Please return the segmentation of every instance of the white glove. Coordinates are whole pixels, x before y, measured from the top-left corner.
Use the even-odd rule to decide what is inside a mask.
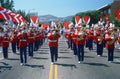
[[[114,37],[111,37],[111,39],[114,39]]]
[[[100,41],[100,39],[97,40]]]

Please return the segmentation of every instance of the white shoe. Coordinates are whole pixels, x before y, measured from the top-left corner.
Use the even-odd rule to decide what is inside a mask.
[[[112,61],[107,61],[110,63],[112,63]]]
[[[97,55],[99,57],[102,55]]]
[[[54,62],[51,62],[51,64],[54,64]]]
[[[21,66],[23,66],[23,63],[20,63]]]
[[[56,62],[55,60],[54,64],[58,63]]]
[[[81,63],[79,60],[78,63]]]

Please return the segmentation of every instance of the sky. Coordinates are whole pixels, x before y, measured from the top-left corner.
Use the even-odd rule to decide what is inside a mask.
[[[74,15],[79,12],[82,12],[92,10],[96,10],[103,6],[107,4],[109,4],[113,2],[113,0],[14,0],[14,8],[17,10],[21,9],[22,10],[26,11],[27,13],[32,12],[30,13],[34,12],[38,12],[38,15],[49,15],[47,14],[53,15],[59,17],[64,17],[72,15]]]

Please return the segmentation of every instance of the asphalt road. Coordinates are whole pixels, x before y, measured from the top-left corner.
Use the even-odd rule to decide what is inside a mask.
[[[40,51],[34,52],[34,56],[32,59],[28,58],[28,62],[26,66],[22,66],[20,65],[19,54],[15,54],[11,53],[11,49],[9,49],[9,59],[5,60],[6,59],[2,59],[2,53],[0,53],[0,79],[120,79],[120,50],[115,50],[115,55],[114,57],[115,59],[113,63],[108,63],[107,58],[107,51],[108,50],[104,49],[104,53],[102,57],[98,57],[95,52],[96,52],[95,50],[91,51],[85,48],[85,59],[83,64],[78,64],[77,57],[78,56],[74,56],[72,51],[71,50],[67,48],[67,45],[64,39],[60,39],[59,44],[59,48],[58,61],[55,65],[49,64],[51,63],[50,60],[49,48],[46,43],[38,50]]]

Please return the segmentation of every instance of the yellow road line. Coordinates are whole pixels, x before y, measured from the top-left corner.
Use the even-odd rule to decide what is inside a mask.
[[[54,79],[58,79],[58,66],[57,65],[53,65],[55,66],[54,69],[55,67],[54,72]]]
[[[48,79],[58,79],[58,66],[56,64],[54,65],[51,64],[50,66],[49,77]]]
[[[50,67],[49,78],[49,79],[53,79],[53,65],[51,63]]]

